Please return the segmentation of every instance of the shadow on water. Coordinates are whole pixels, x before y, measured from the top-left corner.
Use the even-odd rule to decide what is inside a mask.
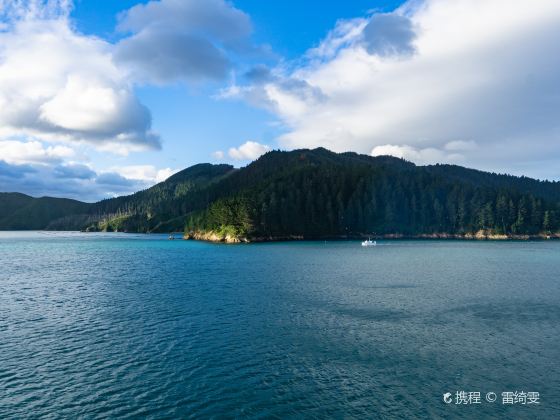
[[[404,311],[382,308],[359,308],[348,305],[349,306],[333,306],[326,308],[328,311],[335,315],[344,316],[367,321],[380,322],[397,322],[412,318],[413,315]]]
[[[560,305],[527,300],[517,300],[519,301],[496,302],[478,303],[454,307],[440,312],[436,314],[435,318],[439,320],[444,320],[448,321],[447,318],[453,318],[460,314],[461,318],[473,318],[491,322],[498,321],[517,323],[546,322],[560,322]]]
[[[378,285],[374,286],[362,287],[365,289],[409,289],[421,287],[419,285],[411,284],[389,284],[387,285]]]

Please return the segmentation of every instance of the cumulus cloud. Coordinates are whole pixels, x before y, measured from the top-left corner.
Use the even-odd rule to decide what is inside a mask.
[[[231,67],[230,54],[250,49],[249,39],[252,29],[249,16],[224,0],[160,0],[137,5],[122,14],[118,28],[131,36],[121,41],[117,47],[116,58],[119,62],[130,67],[137,77],[149,82],[164,83],[182,80],[190,82],[196,82],[207,79],[223,80]]]
[[[557,0],[543,0],[537,5],[528,2],[501,0],[430,0],[418,1],[412,0],[390,14],[378,14],[340,22],[318,47],[311,50],[291,67],[276,68],[241,86],[234,85],[223,92],[223,97],[240,97],[274,112],[287,130],[278,140],[281,146],[290,148],[323,146],[336,151],[354,150],[368,154],[377,147],[399,147],[402,154],[426,161],[432,160],[428,155],[444,160],[460,156],[463,164],[480,168],[543,176],[543,162],[548,161],[546,177],[560,177],[549,160],[553,155],[560,164],[558,109],[560,104],[560,6]],[[297,80],[303,88],[291,89],[285,80]],[[302,90],[316,94],[301,94]]]
[[[159,169],[152,165],[130,165],[126,166],[123,166],[112,168],[112,171],[119,174],[125,178],[128,179],[145,181],[153,184],[164,181],[178,171],[176,170],[168,168]]]
[[[75,151],[84,147],[125,155],[132,151],[161,148],[159,136],[151,130],[151,115],[147,108],[141,104],[134,92],[135,81],[127,70],[115,62],[115,46],[97,37],[83,35],[75,31],[69,17],[73,2],[66,0],[36,0],[0,1],[0,126],[0,191],[18,191],[37,196],[46,195],[70,197],[92,201],[110,196],[132,193],[150,186],[165,179],[175,171],[169,168],[158,169],[150,165],[128,166],[102,171],[80,162],[88,159]]]
[[[129,147],[133,150],[160,147],[159,137],[151,131],[151,117],[147,108],[140,103],[134,93],[126,72],[115,65],[112,56],[112,45],[98,38],[81,35],[73,30],[67,16],[68,2],[54,1],[12,2],[9,12],[2,15],[7,27],[0,34],[0,139],[24,135],[57,142],[80,143],[84,142],[94,145],[105,145],[113,144],[119,147]]]
[[[177,171],[170,168],[157,168],[151,165],[126,165],[105,170],[94,169],[84,154],[93,149],[125,156],[134,151],[161,148],[160,138],[151,128],[151,114],[134,93],[137,85],[147,83],[164,84],[184,81],[223,80],[240,58],[264,51],[251,43],[252,26],[249,16],[225,0],[166,0],[141,3],[122,13],[118,25],[120,41],[113,43],[94,36],[86,36],[75,29],[70,16],[73,5],[71,0],[0,0],[0,190],[15,190],[37,195],[67,196],[92,200],[108,196],[133,192],[164,180]],[[239,157],[256,155],[257,149],[249,144],[232,153]]]
[[[74,28],[69,17],[72,7],[72,0],[0,0],[0,139],[8,139],[17,136],[34,137],[38,140],[74,144],[86,142],[100,150],[126,154],[132,151],[161,148],[159,136],[151,130],[151,113],[137,98],[133,88],[140,83],[172,83],[180,80],[194,82],[210,79],[223,80],[237,57],[258,50],[250,41],[252,26],[249,16],[225,0],[164,0],[141,3],[120,14],[118,28],[123,38],[116,45],[97,37],[80,34]]]
[[[263,154],[271,150],[269,146],[252,141],[248,141],[236,148],[230,148],[228,152],[229,157],[236,160],[253,160],[259,157]]]
[[[68,158],[73,157],[75,153],[73,149],[66,146],[57,145],[55,146],[46,146],[38,141],[23,141],[9,140],[7,141],[0,141],[0,158],[6,162],[14,164],[37,163],[56,163]]]
[[[241,58],[261,56],[266,48],[255,46],[251,41],[252,26],[249,16],[225,0],[172,0],[150,1],[136,5],[120,15],[118,29],[120,40],[114,43],[78,32],[72,23],[70,15],[73,5],[71,0],[0,0],[0,146],[0,190],[14,190],[36,195],[66,196],[91,200],[136,191],[164,180],[177,171],[170,168],[157,168],[151,165],[126,165],[103,170],[95,169],[84,155],[93,150],[122,155],[135,151],[161,148],[160,137],[151,130],[151,114],[135,94],[135,87],[143,83],[162,84],[224,79]],[[248,142],[238,148],[232,148],[229,152],[231,159],[253,159],[268,150],[268,146]],[[285,89],[304,92],[308,90],[304,82],[290,81],[283,82]],[[215,157],[224,158],[224,153]]]

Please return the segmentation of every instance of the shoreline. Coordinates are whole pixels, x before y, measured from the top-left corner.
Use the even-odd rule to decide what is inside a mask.
[[[0,232],[35,232],[48,234],[57,232],[66,233],[111,233],[141,235],[173,235],[176,240],[191,240],[204,242],[233,244],[275,242],[308,241],[353,241],[369,239],[376,240],[447,240],[470,241],[537,241],[560,240],[560,232],[549,234],[496,234],[482,232],[462,234],[439,233],[421,234],[414,235],[397,233],[371,235],[361,234],[316,236],[294,235],[261,236],[255,237],[238,236],[229,234],[224,235],[213,231],[192,233],[185,234],[184,232],[178,231],[172,233],[160,232],[105,231],[65,230],[37,230],[0,230]]]
[[[543,233],[530,235],[528,234],[497,234],[481,231],[474,233],[459,234],[441,233],[420,234],[414,235],[395,233],[390,234],[372,235],[359,234],[353,235],[332,235],[307,237],[303,235],[290,235],[247,237],[246,236],[222,235],[213,231],[207,232],[193,232],[184,234],[182,239],[218,243],[236,244],[245,243],[278,242],[301,241],[337,241],[373,239],[400,240],[454,240],[477,241],[537,241],[556,240],[560,239],[560,233],[548,234]]]

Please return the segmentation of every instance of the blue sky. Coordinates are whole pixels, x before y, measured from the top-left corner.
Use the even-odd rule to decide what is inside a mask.
[[[142,164],[147,161],[158,166],[185,167],[196,163],[214,160],[211,152],[239,145],[250,139],[269,144],[274,144],[274,139],[283,131],[281,127],[274,126],[275,116],[265,110],[253,107],[241,101],[225,101],[212,98],[220,86],[213,84],[193,87],[180,83],[164,87],[141,87],[137,89],[138,96],[152,112],[154,129],[162,136],[163,148],[159,153],[144,153],[127,157],[126,161],[135,164]],[[318,44],[334,26],[337,20],[367,15],[371,10],[390,11],[398,7],[403,1],[370,1],[358,0],[342,2],[300,1],[291,0],[279,2],[256,0],[243,0],[232,2],[235,6],[249,14],[254,26],[253,41],[259,44],[268,44],[279,57],[266,60],[273,63],[279,59],[295,60],[312,47]],[[80,32],[114,40],[122,39],[122,34],[115,31],[120,13],[139,3],[133,0],[112,1],[108,0],[81,0],[76,2],[71,17]],[[245,163],[232,162],[237,165]]]
[[[296,58],[312,46],[320,41],[339,19],[345,19],[368,15],[370,10],[391,11],[401,5],[404,1],[379,0],[375,1],[355,0],[328,2],[315,0],[301,1],[292,0],[276,1],[250,0],[239,0],[232,2],[235,6],[249,14],[253,22],[255,30],[254,37],[257,42],[270,44],[277,53],[289,58]],[[118,14],[141,2],[134,0],[78,0],[72,12],[72,17],[80,31],[89,34],[93,34],[110,39],[116,39],[115,30]]]
[[[422,165],[441,162],[546,179],[560,179],[560,153],[558,113],[560,101],[560,4],[555,0],[543,0],[536,6],[504,0],[439,0],[322,2],[318,1],[200,0],[24,0],[17,2],[0,2],[0,191],[19,191],[36,196],[47,195],[71,197],[91,201],[143,189],[190,165],[201,162],[225,162],[241,167],[268,150],[325,147],[338,152],[350,150],[371,155],[392,154]]]

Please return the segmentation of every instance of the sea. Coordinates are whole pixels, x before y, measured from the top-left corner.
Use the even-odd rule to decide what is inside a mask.
[[[560,241],[503,241],[380,240],[375,247],[361,247],[359,241],[284,242],[231,245],[168,239],[168,235],[142,234],[49,232],[1,232],[0,237],[0,419],[114,419],[236,418],[477,419],[559,419],[560,411]]]

